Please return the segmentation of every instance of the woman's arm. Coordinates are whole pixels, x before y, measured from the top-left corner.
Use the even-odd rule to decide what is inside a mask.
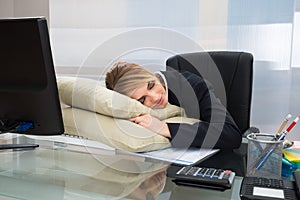
[[[185,95],[180,92],[186,90],[184,86],[178,86],[179,90],[176,94],[176,88],[173,88],[174,94],[180,103],[178,105],[184,108],[188,117],[197,118],[202,121],[193,125],[185,124],[169,123],[168,125],[171,136],[171,142],[174,147],[181,147],[185,148],[189,147],[198,147],[228,149],[238,148],[241,143],[242,136],[240,131],[233,119],[226,109],[215,95],[211,86],[200,77],[194,74],[187,72],[183,72],[181,77],[176,79],[177,83],[184,84],[188,83],[190,88],[192,87],[196,99],[193,104],[199,104],[197,105],[190,105],[189,100],[185,99],[192,95]],[[198,113],[193,111],[196,110],[198,105]],[[181,81],[180,79],[185,79]]]
[[[205,122],[200,122],[193,125],[187,124],[172,123],[168,123],[168,127],[171,135],[170,139],[173,147],[182,148],[194,147],[201,148],[231,149],[238,148],[241,143],[241,136],[239,130],[237,130],[235,126],[231,126],[230,124],[217,124]]]

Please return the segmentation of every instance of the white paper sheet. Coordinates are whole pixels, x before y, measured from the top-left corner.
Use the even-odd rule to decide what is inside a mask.
[[[218,149],[184,149],[168,148],[166,149],[158,150],[150,152],[143,153],[139,153],[142,155],[146,157],[157,159],[159,159],[165,161],[182,165],[189,165],[194,164],[203,160],[213,155],[219,151]]]
[[[134,153],[116,149],[100,142],[92,140],[76,137],[62,135],[54,136],[40,136],[26,135],[26,137],[37,140],[45,140],[49,141],[56,142],[56,145],[60,145],[67,149],[81,151],[87,151],[91,153],[102,153],[96,150],[101,150],[110,151],[114,154],[122,154],[135,155],[139,157],[142,157],[154,159],[170,163],[174,163],[182,165],[189,165],[194,164],[205,159],[218,152],[218,149],[182,149],[170,148],[148,152],[142,153]]]

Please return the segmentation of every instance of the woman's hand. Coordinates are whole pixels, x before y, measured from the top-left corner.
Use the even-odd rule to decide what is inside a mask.
[[[137,117],[132,118],[129,120],[144,127],[156,133],[165,137],[170,138],[170,132],[168,127],[166,123],[161,121],[158,119],[148,114],[144,114]]]

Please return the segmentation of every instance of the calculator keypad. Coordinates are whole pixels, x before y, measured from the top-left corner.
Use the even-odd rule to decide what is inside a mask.
[[[283,186],[283,180],[278,179],[266,178],[258,177],[254,177],[253,180],[253,184],[257,186],[269,187],[282,188]]]
[[[202,182],[203,184],[222,185],[229,187],[230,187],[233,181],[235,174],[235,173],[230,170],[219,169],[203,167],[189,166],[185,166],[187,167],[182,167],[178,172],[177,170],[176,177],[178,179],[183,179],[194,182]]]
[[[200,167],[185,167],[183,168],[177,172],[177,174],[184,175],[197,176],[210,178],[227,179],[229,178],[232,171],[228,170],[219,169]]]

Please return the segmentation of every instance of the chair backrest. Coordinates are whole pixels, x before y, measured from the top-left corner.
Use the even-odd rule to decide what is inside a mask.
[[[183,71],[188,71],[199,74],[207,80],[213,85],[216,95],[227,108],[227,109],[231,114],[241,131],[244,132],[250,127],[250,117],[252,93],[253,69],[253,58],[252,54],[244,52],[214,51],[212,52],[200,52],[180,54],[168,58],[166,62],[167,70],[175,69],[180,72]]]

